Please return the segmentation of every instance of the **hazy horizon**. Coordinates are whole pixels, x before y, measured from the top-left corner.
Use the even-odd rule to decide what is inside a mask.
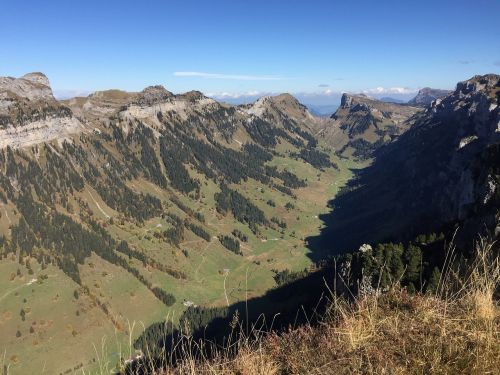
[[[496,14],[500,14],[500,3],[492,1],[424,1],[419,3],[359,1],[355,3],[317,1],[306,3],[294,2],[283,5],[278,2],[260,0],[250,4],[226,1],[169,3],[156,1],[139,5],[129,2],[85,2],[84,7],[60,1],[45,3],[31,2],[28,8],[25,3],[8,2],[3,7],[5,16],[0,28],[2,39],[0,75],[18,77],[33,70],[47,74],[57,98],[66,98],[106,89],[138,91],[150,85],[161,84],[174,93],[198,90],[219,100],[236,103],[246,103],[264,95],[289,92],[304,103],[318,105],[338,104],[342,92],[363,93],[375,97],[391,97],[407,101],[422,87],[453,89],[456,83],[478,74],[494,73],[500,71],[500,55]]]

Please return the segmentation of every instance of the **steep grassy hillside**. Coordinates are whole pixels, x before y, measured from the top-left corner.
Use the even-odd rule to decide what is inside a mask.
[[[353,163],[341,160],[317,143],[311,132],[315,119],[290,95],[266,98],[252,105],[237,107],[220,104],[196,92],[176,96],[159,86],[150,87],[137,94],[111,90],[59,103],[53,98],[46,77],[41,83],[23,79],[4,81],[2,103],[2,126],[12,139],[0,151],[0,231],[1,235],[0,286],[3,291],[0,312],[0,346],[11,374],[32,373],[43,367],[46,373],[72,372],[75,368],[96,371],[99,361],[119,362],[119,352],[141,333],[143,327],[168,318],[176,322],[188,306],[227,306],[246,298],[258,297],[276,285],[275,274],[283,270],[300,271],[313,266],[313,257],[304,240],[311,233],[319,234],[321,213],[326,213],[326,203],[350,177]],[[81,125],[53,133],[54,122],[64,127],[65,122]],[[25,93],[11,93],[17,83],[22,82]],[[104,337],[107,355],[102,359],[101,346]],[[39,111],[43,104],[58,111]],[[32,96],[41,89],[42,95]]]

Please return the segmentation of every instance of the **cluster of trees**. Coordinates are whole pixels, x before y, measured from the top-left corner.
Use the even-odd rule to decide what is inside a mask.
[[[271,177],[282,180],[284,186],[279,185],[287,194],[292,195],[290,188],[306,187],[306,183],[291,172],[285,171],[280,172],[274,167],[265,166],[265,162],[271,161],[273,154],[257,144],[245,144],[240,152],[223,146],[216,142],[211,135],[207,135],[208,142],[199,139],[185,132],[184,127],[179,127],[168,127],[168,134],[164,133],[160,140],[160,150],[168,176],[174,187],[184,193],[188,193],[193,190],[197,191],[195,195],[199,197],[199,182],[191,178],[184,165],[190,164],[199,172],[216,182],[224,181],[228,183],[238,183],[249,178],[255,179],[265,184],[271,184]],[[266,132],[265,137],[269,137],[271,133],[276,132],[272,137],[281,137],[295,139],[291,137],[282,129],[270,125],[264,121],[255,118],[258,124],[262,123],[264,127],[270,126],[273,130]],[[264,147],[269,147],[268,142],[264,142]]]
[[[182,143],[178,139],[162,136],[160,142],[160,152],[165,168],[167,174],[171,184],[175,189],[185,194],[187,194],[194,190],[199,189],[199,182],[191,178],[184,164],[188,162],[191,157],[188,148]]]
[[[23,194],[18,197],[16,204],[22,216],[18,224],[12,227],[12,245],[20,250],[20,257],[25,255],[38,256],[38,249],[47,249],[59,268],[77,283],[81,285],[78,264],[83,264],[86,258],[94,252],[106,260],[125,269],[153,291],[152,283],[143,276],[124,259],[117,254],[116,250],[131,257],[136,257],[144,262],[148,261],[143,254],[129,248],[127,243],[117,243],[97,222],[90,220],[89,229],[85,228],[79,223],[75,222],[71,218],[34,201],[31,195]],[[168,293],[153,292],[166,303],[172,303],[173,294],[165,297]],[[180,273],[178,274],[171,270],[170,274],[181,277]]]
[[[180,243],[183,241],[184,237],[184,226],[182,223],[179,225],[174,225],[173,227],[166,229],[168,230],[163,231],[163,235],[166,241],[171,244],[177,247],[179,247]]]
[[[292,271],[288,269],[283,270],[279,271],[274,269],[271,271],[275,274],[274,275],[273,277],[277,285],[277,286],[281,286],[302,278],[303,278],[308,275],[309,271],[305,269],[301,271]]]
[[[218,238],[221,244],[226,248],[234,253],[239,255],[243,255],[240,248],[240,243],[238,240],[226,235],[219,235]]]
[[[210,242],[211,238],[211,235],[202,227],[195,224],[191,222],[186,222],[186,227],[199,237],[202,238],[208,242]]]
[[[150,290],[155,296],[157,298],[161,301],[167,306],[172,306],[176,301],[175,297],[171,294],[166,292],[162,289],[157,287],[152,287]]]
[[[370,285],[374,288],[386,288],[398,281],[410,291],[433,291],[437,289],[440,277],[440,269],[443,261],[444,235],[429,234],[431,235],[419,236],[416,241],[405,244],[399,243],[384,243],[378,244],[372,249],[367,249],[342,256],[350,265],[353,278],[360,285]]]
[[[286,170],[282,171],[278,171],[276,167],[265,166],[265,170],[267,175],[269,176],[278,178],[282,180],[284,186],[294,189],[303,187],[307,186],[306,181],[298,178],[295,174]]]
[[[258,117],[254,117],[251,122],[244,122],[245,129],[255,142],[262,146],[266,148],[274,148],[278,142],[278,138],[289,138],[288,134],[282,129],[277,127],[262,119]]]
[[[309,149],[303,148],[305,149],[301,149],[297,156],[313,166],[314,167],[320,169],[331,167],[338,169],[338,167],[336,164],[332,163],[327,153],[325,153],[316,149]]]
[[[286,229],[287,227],[287,225],[285,221],[276,217],[272,217],[271,220],[271,222],[275,223],[279,227],[282,229]]]
[[[225,185],[221,185],[221,192],[215,194],[216,208],[218,212],[225,214],[230,211],[237,220],[243,223],[258,225],[264,225],[268,223],[263,212],[248,199],[236,191],[229,188]]]
[[[248,242],[248,236],[239,230],[238,229],[234,229],[232,232],[232,235],[237,238],[241,241],[244,242]]]
[[[253,178],[264,183],[269,182],[269,177],[265,175],[262,167],[263,161],[260,154],[253,155],[246,152],[237,151],[223,146],[215,142],[211,143],[207,143],[190,137],[185,137],[184,140],[190,147],[193,155],[195,168],[209,178],[215,181],[220,180],[226,181],[230,183],[238,183],[249,178]]]
[[[371,126],[378,129],[378,124],[383,121],[373,116],[370,110],[359,107],[359,110],[357,110],[352,120],[354,120],[354,125],[349,124],[345,123],[341,125],[341,130],[348,130],[349,136],[353,137],[357,135],[362,134]]]
[[[134,258],[141,261],[144,266],[150,266],[155,269],[159,270],[168,274],[175,278],[184,280],[187,279],[187,275],[183,272],[172,268],[159,262],[143,253],[130,247],[127,241],[121,240],[116,249],[116,250],[121,253],[128,256],[129,260],[130,259]]]
[[[161,169],[161,167],[154,149],[151,144],[156,140],[152,130],[141,124],[136,127],[135,134],[137,137],[141,147],[140,161],[144,167],[143,172],[149,180],[161,187],[166,187],[166,179]]]
[[[285,186],[273,184],[272,187],[284,194],[285,194],[295,199],[296,199],[296,196],[291,189]]]
[[[308,148],[312,148],[316,147],[317,143],[317,142],[313,135],[307,131],[303,130],[297,125],[295,121],[288,117],[283,120],[283,124],[285,128],[286,129],[294,133],[299,135],[302,138],[307,141],[307,146]]]
[[[260,161],[262,165],[266,162],[271,161],[273,157],[273,154],[267,150],[256,144],[250,143],[245,143],[242,147],[242,151],[244,152],[247,157],[251,157],[255,159]]]
[[[337,152],[341,155],[347,147],[351,147],[354,149],[353,156],[361,160],[366,160],[372,157],[374,151],[381,147],[384,143],[383,138],[380,139],[374,143],[369,142],[361,138],[349,141],[342,149]]]
[[[169,200],[175,204],[175,205],[189,216],[194,218],[200,222],[205,224],[205,218],[203,214],[199,212],[197,212],[193,210],[188,206],[183,203],[179,198],[175,196],[171,196]]]
[[[0,184],[4,191],[2,199],[5,203],[7,198],[13,201],[16,197],[15,191],[10,183],[10,179],[17,179],[18,187],[24,192],[33,189],[40,200],[50,205],[60,202],[59,197],[65,197],[75,191],[80,191],[83,187],[83,179],[69,166],[65,157],[57,154],[46,145],[42,146],[45,153],[45,158],[43,162],[38,162],[28,157],[23,151],[19,150],[14,151],[8,147],[6,151],[0,152],[0,164],[5,173],[0,180]]]
[[[169,223],[175,226],[182,226],[184,221],[183,220],[181,217],[173,213],[170,212],[166,212],[162,214],[162,218],[163,218]]]
[[[23,216],[20,220],[18,225],[12,227],[12,243],[21,250],[21,255],[33,255],[34,249],[39,248],[52,249],[53,255],[56,259],[59,266],[65,273],[79,284],[80,280],[77,264],[82,264],[92,251],[99,252],[109,251],[108,247],[110,240],[84,228],[70,218],[33,201],[31,196],[24,194],[17,199],[17,207]]]
[[[179,338],[181,334],[190,335],[195,334],[194,340],[198,340],[200,331],[210,323],[219,318],[227,318],[230,310],[226,307],[198,307],[190,306],[182,314],[179,320],[180,332],[176,330],[170,321],[154,323],[145,329],[143,333],[135,340],[133,345],[135,349],[140,350],[144,353],[151,353],[152,357],[159,357],[165,349],[172,349],[170,346]],[[179,337],[173,337],[173,333],[177,333]],[[213,332],[207,332],[211,335]]]
[[[149,194],[135,193],[120,180],[115,180],[114,182],[110,181],[106,182],[100,182],[95,185],[96,190],[107,205],[115,210],[124,214],[128,217],[134,218],[141,223],[153,217],[158,216],[162,211],[162,205],[159,199]]]

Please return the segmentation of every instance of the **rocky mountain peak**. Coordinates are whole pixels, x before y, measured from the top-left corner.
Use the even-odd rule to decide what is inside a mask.
[[[341,99],[341,104],[337,110],[331,117],[331,122],[326,124],[321,132],[322,136],[343,156],[352,156],[362,159],[369,158],[375,150],[385,144],[390,142],[409,129],[411,117],[421,109],[412,106],[380,101],[362,94],[355,95],[344,93]]]
[[[458,135],[463,139],[473,137],[489,142],[498,140],[500,133],[500,109],[499,105],[500,89],[500,75],[492,74],[480,76],[475,76],[468,80],[464,81],[458,83],[454,92],[444,98],[435,100],[427,111],[433,114],[437,119],[448,118],[452,120],[459,133]]]
[[[435,89],[428,87],[424,87],[418,91],[417,95],[412,99],[408,101],[408,104],[422,106],[426,106],[430,104],[437,99],[442,98],[451,93],[449,90]]]
[[[377,100],[371,98],[364,94],[358,94],[354,95],[354,94],[343,93],[341,100],[341,103],[340,108],[345,109],[347,109],[356,105],[363,105],[368,107],[371,102],[377,102]]]
[[[208,98],[201,92],[196,90],[192,90],[182,95],[182,97],[189,101],[193,102]]]
[[[479,91],[483,91],[485,94],[489,94],[493,92],[497,93],[500,89],[500,75],[494,74],[489,74],[485,75],[477,75],[468,80],[460,82],[457,85],[454,95],[458,93],[465,95],[475,92]]]
[[[353,98],[352,96],[346,93],[343,93],[341,98],[341,102],[340,107],[345,109],[346,108],[347,108],[352,104]]]
[[[165,101],[174,96],[170,91],[166,90],[162,85],[156,85],[154,86],[150,86],[146,88],[140,93],[138,97],[137,104],[143,106],[147,106],[160,103]]]
[[[21,77],[22,79],[27,80],[33,83],[50,87],[50,83],[47,76],[44,74],[40,72],[31,72],[33,73],[28,73]]]
[[[284,112],[291,114],[295,117],[301,117],[307,114],[309,109],[301,103],[292,95],[288,93],[284,93],[279,95],[270,97],[268,101],[278,109]]]
[[[264,96],[255,101],[253,104],[243,106],[246,110],[247,113],[255,115],[259,117],[263,116],[265,114],[270,115],[280,113],[286,114],[287,116],[298,119],[311,119],[312,115],[308,111],[307,107],[302,104],[293,96],[287,93],[283,93],[275,96]]]
[[[304,107],[294,96],[288,93],[283,93],[276,96],[274,96],[270,97],[271,100],[276,103],[280,103],[284,105],[294,106],[299,107],[299,106]]]
[[[0,93],[4,98],[14,96],[31,100],[38,100],[43,99],[50,100],[54,100],[52,92],[48,78],[42,73],[37,72],[33,73],[29,73],[19,78],[7,77],[0,77]]]
[[[26,147],[40,143],[66,139],[72,135],[84,131],[84,126],[78,119],[74,117],[71,109],[56,100],[53,96],[48,78],[42,73],[37,72],[27,74],[19,78],[7,77],[0,77],[0,149],[7,147],[15,148]]]

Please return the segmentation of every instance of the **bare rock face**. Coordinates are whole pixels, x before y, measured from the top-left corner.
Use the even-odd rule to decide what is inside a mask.
[[[436,89],[425,87],[419,91],[415,97],[408,102],[408,104],[413,105],[422,106],[426,106],[430,105],[433,101],[437,99],[442,98],[452,93],[452,91],[446,90]]]
[[[32,72],[34,73],[29,73],[24,75],[21,79],[27,80],[35,84],[42,85],[46,86],[50,88],[50,84],[48,78],[43,73],[39,72]]]
[[[86,97],[77,97],[63,101],[62,103],[68,106],[76,116],[90,120],[95,119],[106,119],[111,116],[122,108],[126,107],[136,99],[138,94],[114,89],[111,90],[99,91],[93,93]]]
[[[137,100],[137,104],[141,106],[149,106],[160,103],[164,102],[173,96],[173,94],[160,85],[150,86],[144,89],[139,95]]]
[[[331,229],[339,239],[352,246],[359,246],[361,240],[375,242],[397,233],[406,233],[408,239],[420,233],[428,233],[439,230],[443,226],[461,221],[461,239],[467,239],[488,227],[494,229],[499,219],[500,195],[500,107],[500,75],[475,76],[466,81],[458,83],[455,91],[446,97],[436,100],[425,110],[415,115],[412,127],[395,141],[380,150],[374,163],[364,171],[357,183],[359,187],[336,201],[336,222]],[[357,228],[356,236],[341,238],[347,222]]]
[[[54,99],[48,78],[42,73],[29,73],[20,78],[4,77],[0,77],[0,98],[5,98],[11,96],[17,96],[31,100],[54,100]]]
[[[355,95],[343,93],[341,104],[337,110],[331,117],[331,121],[324,124],[321,134],[330,145],[336,149],[338,154],[342,156],[352,156],[362,159],[370,158],[379,147],[392,141],[411,127],[411,117],[422,109],[413,106],[395,103],[389,103],[374,99],[362,94]]]
[[[82,131],[84,127],[82,123],[74,117],[71,110],[57,101],[53,96],[48,78],[43,73],[29,73],[20,78],[0,77],[0,148],[10,147],[15,148],[24,147],[43,142],[64,138]]]
[[[475,76],[469,80],[458,83],[456,90],[452,95],[432,103],[430,111],[439,117],[451,116],[461,126],[460,133],[465,133],[469,136],[473,136],[481,139],[488,140],[493,136],[500,131],[500,112],[498,95],[500,88],[500,75],[490,74],[483,76]]]

